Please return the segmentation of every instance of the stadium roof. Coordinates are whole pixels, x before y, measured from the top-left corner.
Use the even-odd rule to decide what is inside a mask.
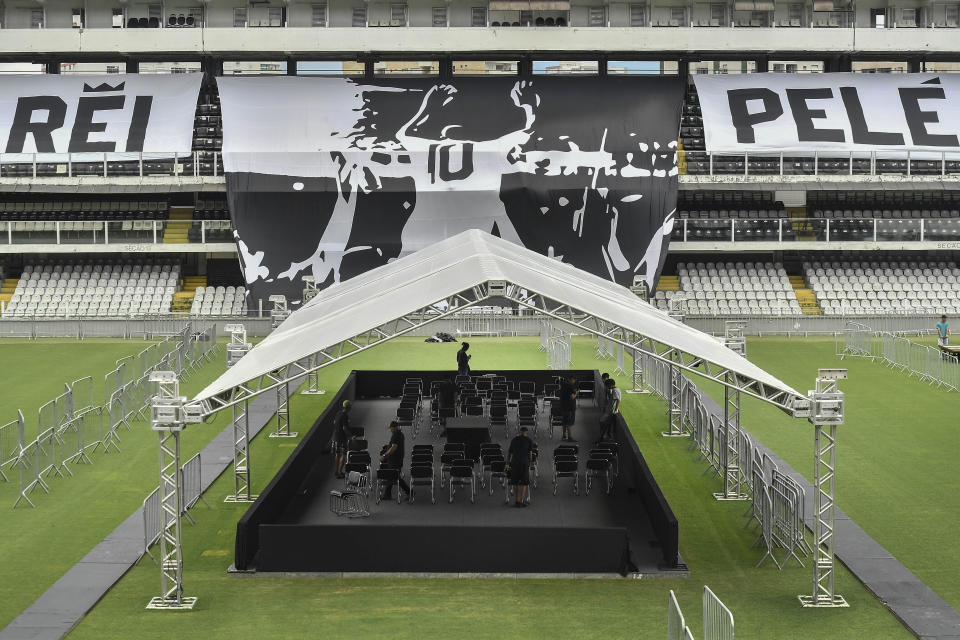
[[[260,382],[257,389],[246,384],[264,376],[278,384],[276,370],[292,365],[288,378],[304,373],[303,361],[317,354],[323,361],[309,363],[313,368],[341,359],[346,351],[366,348],[365,336],[381,340],[403,334],[422,324],[403,318],[437,319],[506,291],[506,297],[566,322],[588,315],[592,323],[578,322],[585,331],[598,330],[614,337],[610,327],[620,329],[615,340],[656,351],[657,357],[670,361],[686,370],[724,382],[734,380],[732,385],[748,394],[789,409],[794,398],[803,396],[786,384],[721,344],[717,339],[676,320],[637,297],[625,287],[497,237],[476,230],[463,232],[415,253],[326,288],[286,320],[236,364],[196,396],[194,402],[205,400],[239,387],[249,396],[266,390]]]

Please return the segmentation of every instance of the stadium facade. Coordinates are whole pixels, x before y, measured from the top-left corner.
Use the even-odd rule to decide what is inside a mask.
[[[53,162],[0,159],[0,243],[5,281],[0,297],[7,315],[45,315],[34,306],[14,304],[23,274],[70,263],[75,267],[141,262],[168,266],[180,276],[172,292],[165,282],[160,307],[144,305],[150,312],[232,313],[244,282],[229,220],[222,153],[223,121],[214,77],[225,75],[339,75],[364,79],[413,76],[448,81],[458,76],[669,75],[682,78],[686,91],[679,129],[679,195],[670,248],[656,302],[665,309],[673,292],[743,276],[755,293],[744,297],[745,287],[718,287],[691,310],[704,315],[846,314],[854,311],[931,313],[942,307],[936,285],[953,278],[960,231],[960,164],[954,157],[801,154],[719,155],[706,152],[701,112],[692,77],[700,73],[954,72],[960,59],[957,2],[845,3],[823,0],[805,3],[751,1],[726,3],[515,2],[350,2],[163,3],[53,2],[0,4],[0,70],[9,73],[205,73],[194,122],[193,151],[186,158],[118,163],[66,157]],[[876,274],[898,284],[921,285],[907,307],[862,286]],[[824,265],[851,280],[848,292],[822,288],[818,268]],[[75,299],[58,298],[46,314],[78,313]],[[215,290],[218,304],[204,307],[204,296]]]

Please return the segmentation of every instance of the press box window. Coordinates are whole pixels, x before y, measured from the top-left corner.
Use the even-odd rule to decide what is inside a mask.
[[[432,12],[432,27],[447,27],[447,7],[433,7]]]
[[[80,8],[72,8],[72,28],[84,28],[84,9]]]
[[[352,27],[366,27],[367,23],[367,12],[366,7],[354,7],[352,13]]]
[[[645,21],[645,6],[642,4],[630,4],[630,27],[642,27],[646,26]]]
[[[670,7],[670,26],[685,26],[686,22],[686,12],[685,7]]]
[[[123,8],[112,8],[112,20],[111,24],[112,28],[122,28],[124,24]]]
[[[471,7],[471,27],[487,27],[487,7]]]
[[[391,26],[406,26],[407,22],[407,4],[391,4]]]
[[[234,28],[242,28],[247,26],[247,7],[235,7],[233,13],[233,24]]]
[[[590,7],[588,15],[588,26],[593,27],[602,27],[606,25],[605,7]]]
[[[311,8],[311,27],[327,27],[327,4],[314,4]]]

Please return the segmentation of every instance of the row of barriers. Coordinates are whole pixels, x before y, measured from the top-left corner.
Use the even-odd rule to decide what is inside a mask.
[[[769,556],[780,571],[792,557],[803,567],[802,558],[813,552],[806,539],[804,487],[792,477],[780,471],[770,456],[762,452],[750,435],[741,429],[726,428],[723,414],[714,412],[705,401],[704,393],[690,379],[671,370],[670,365],[641,350],[635,352],[635,384],[644,384],[653,394],[671,404],[671,434],[689,438],[689,447],[698,460],[706,463],[705,475],[710,473],[724,480],[728,491],[751,502],[744,515],[748,520],[747,525],[759,526],[760,532],[753,546],[760,546],[765,552],[756,566],[760,567]],[[733,465],[730,456],[736,454],[738,464]],[[728,439],[732,436],[738,440],[728,446]],[[777,555],[782,549],[782,558]]]
[[[546,368],[554,370],[569,370],[572,366],[572,334],[556,328],[550,320],[540,322],[540,349],[546,352]]]
[[[26,432],[26,421],[21,411],[17,411],[17,418],[0,426],[0,481],[10,482],[10,475],[16,475],[19,482],[19,492],[13,508],[24,502],[35,508],[30,496],[38,489],[48,494],[51,488],[47,481],[52,476],[73,476],[69,464],[93,464],[89,454],[101,448],[104,453],[120,452],[120,428],[131,430],[132,421],[145,418],[155,391],[149,377],[154,370],[172,370],[183,380],[203,364],[212,361],[217,348],[217,326],[211,322],[195,327],[191,324],[147,347],[137,354],[117,360],[116,367],[104,376],[102,403],[96,400],[94,379],[88,376],[64,385],[63,392],[39,408],[37,416],[37,434],[32,439]]]
[[[202,501],[209,509],[211,507],[202,496],[201,459],[199,452],[181,466],[181,485],[182,489],[181,516],[185,517],[192,525],[196,522],[188,511],[198,503]],[[163,497],[160,492],[160,487],[156,487],[144,500],[142,508],[144,531],[144,544],[143,553],[149,556],[156,564],[156,559],[148,550],[159,541],[163,528],[163,516],[162,507]]]
[[[881,362],[888,367],[905,373],[910,377],[915,377],[923,382],[953,391],[960,391],[960,363],[955,355],[942,351],[938,348],[918,343],[900,335],[885,331],[876,331],[861,322],[848,322],[843,331],[836,335],[835,352],[841,359],[848,357],[861,357]]]
[[[708,586],[704,585],[702,597],[703,640],[734,640],[735,627],[733,614]],[[667,640],[694,640],[694,636],[686,623],[674,592],[670,589],[668,599],[668,613]]]

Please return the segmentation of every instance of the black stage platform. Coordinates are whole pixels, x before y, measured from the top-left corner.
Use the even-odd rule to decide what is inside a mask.
[[[371,493],[371,517],[351,519],[334,515],[329,509],[329,490],[342,488],[342,481],[332,478],[333,456],[316,454],[316,443],[330,440],[324,424],[333,420],[330,410],[318,420],[310,434],[238,525],[236,568],[272,572],[537,573],[649,573],[677,570],[676,522],[622,421],[617,430],[621,446],[621,472],[610,495],[605,495],[603,480],[595,481],[590,496],[585,495],[582,463],[579,495],[573,495],[571,479],[562,479],[557,496],[552,495],[552,449],[560,443],[558,431],[551,440],[546,435],[547,413],[541,414],[538,444],[540,449],[539,484],[532,492],[532,504],[525,509],[506,504],[503,490],[495,483],[493,496],[478,484],[476,503],[470,504],[470,488],[459,488],[452,504],[448,502],[449,490],[439,486],[439,454],[445,440],[430,434],[427,410],[417,438],[407,432],[407,465],[413,444],[434,443],[437,461],[436,505],[430,502],[429,487],[417,487],[415,503],[375,502]],[[355,397],[352,425],[364,427],[372,457],[389,439],[388,423],[396,413],[398,398],[364,398],[363,386],[382,392],[383,380],[364,386],[364,374],[385,372],[356,372],[334,400]],[[581,443],[582,460],[599,433],[599,411],[590,400],[580,402],[574,434]],[[503,427],[491,428],[491,440],[508,446]],[[470,417],[460,427],[474,432],[484,427]],[[579,379],[594,379],[594,371],[577,371]],[[399,392],[405,372],[391,372],[400,383]],[[527,380],[534,372],[511,372]],[[535,372],[540,379],[556,372]],[[309,452],[308,439],[314,442],[313,453]],[[460,435],[452,424],[451,437]],[[510,424],[515,424],[514,412],[510,411]]]

